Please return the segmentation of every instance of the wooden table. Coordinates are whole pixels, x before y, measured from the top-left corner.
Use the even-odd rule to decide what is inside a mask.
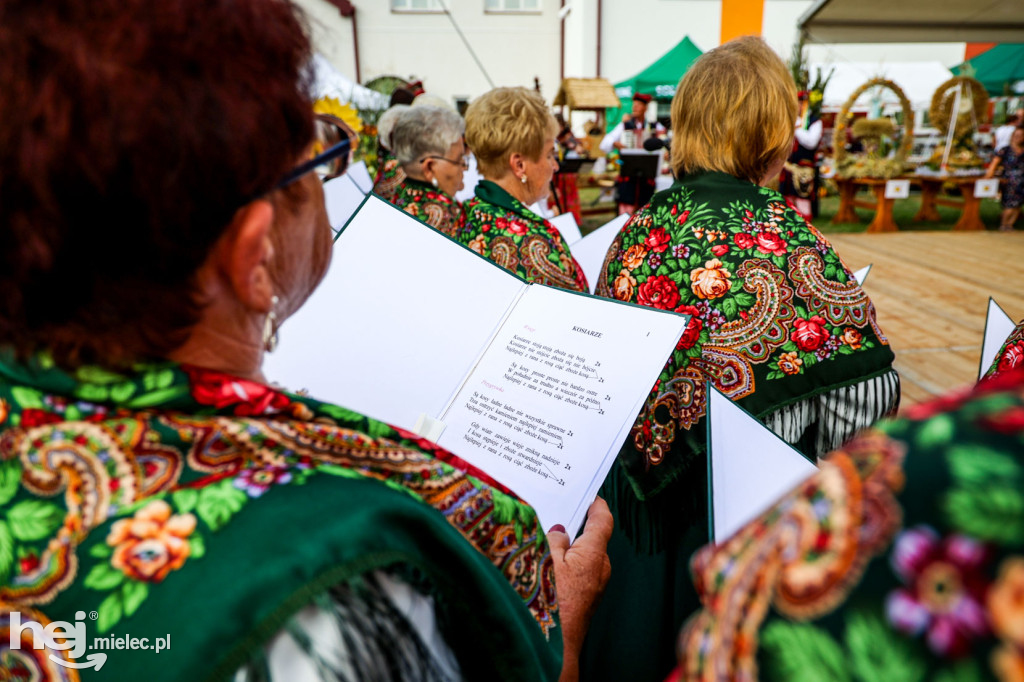
[[[895,199],[885,198],[885,191],[888,180],[884,179],[864,178],[835,178],[839,189],[840,202],[838,210],[832,220],[833,224],[846,223],[859,223],[861,218],[856,214],[855,207],[867,208],[876,211],[873,219],[867,228],[866,232],[895,232],[899,229],[893,218],[893,206]],[[875,194],[875,202],[856,199],[857,190],[861,187],[866,187]]]
[[[912,220],[919,221],[940,221],[941,217],[936,208],[939,205],[961,209],[961,215],[952,230],[984,230],[985,226],[980,217],[981,200],[974,195],[975,182],[983,176],[926,176],[914,175],[911,181],[921,186],[921,208]],[[947,182],[957,184],[962,195],[962,199],[940,196],[943,186]]]

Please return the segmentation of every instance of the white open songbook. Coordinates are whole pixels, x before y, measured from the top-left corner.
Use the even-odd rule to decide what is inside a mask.
[[[816,471],[817,467],[802,454],[708,383],[708,460],[710,536],[715,544],[724,541],[771,506],[798,484]]]
[[[686,326],[687,316],[625,304],[526,282],[371,194],[338,236],[329,273],[308,302],[281,327],[279,349],[265,360],[265,374],[271,380],[428,437],[503,483],[535,508],[545,529],[560,523],[574,536],[656,379]]]

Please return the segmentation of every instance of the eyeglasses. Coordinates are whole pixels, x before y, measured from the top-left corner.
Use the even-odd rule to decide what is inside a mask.
[[[336,177],[342,174],[347,168],[351,146],[351,142],[348,137],[344,137],[341,141],[291,170],[274,186],[273,190],[280,189],[289,185],[311,172],[316,171],[323,177],[328,178]]]
[[[436,155],[432,155],[421,158],[420,163],[422,163],[429,159],[442,160],[455,165],[460,165],[465,170],[469,170],[469,157],[463,156],[457,161],[449,159],[443,156]]]

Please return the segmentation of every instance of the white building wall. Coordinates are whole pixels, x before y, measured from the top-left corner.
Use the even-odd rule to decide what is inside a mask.
[[[362,83],[382,75],[394,75],[408,79],[422,79],[427,92],[451,102],[457,97],[474,97],[490,89],[490,84],[446,15],[440,12],[391,11],[391,0],[356,0],[361,74]],[[534,78],[539,78],[542,92],[546,99],[553,99],[558,87],[559,50],[558,9],[556,0],[541,0],[540,12],[506,13],[485,12],[483,0],[444,0],[462,32],[496,86],[534,86]],[[312,19],[315,46],[343,73],[355,77],[351,21],[342,18],[336,9],[324,0],[297,0]]]
[[[539,77],[543,96],[550,101],[557,92],[559,77],[560,24],[559,9],[563,1],[571,8],[565,16],[565,74],[568,78],[597,76],[597,0],[540,0],[540,11],[529,13],[487,13],[484,0],[443,0],[447,5],[495,84],[533,87],[533,78]],[[391,11],[391,0],[353,0],[357,11],[362,82],[383,74],[422,79],[428,92],[450,101],[457,97],[474,98],[491,88],[445,14]],[[704,52],[720,44],[722,0],[602,0],[601,75],[613,82],[627,79],[647,67],[687,35]],[[942,44],[808,45],[810,63],[938,61],[949,67],[963,61],[964,43]],[[325,0],[297,0],[311,18],[315,46],[343,73],[355,78],[351,21]],[[789,59],[797,36],[796,21],[812,4],[812,0],[765,0],[761,34],[783,59]]]

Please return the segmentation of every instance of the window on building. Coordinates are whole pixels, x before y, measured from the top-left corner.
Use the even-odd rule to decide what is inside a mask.
[[[541,11],[540,0],[485,0],[485,10],[489,12],[536,12]]]
[[[391,0],[391,11],[408,12],[443,12],[444,8],[439,0]]]

